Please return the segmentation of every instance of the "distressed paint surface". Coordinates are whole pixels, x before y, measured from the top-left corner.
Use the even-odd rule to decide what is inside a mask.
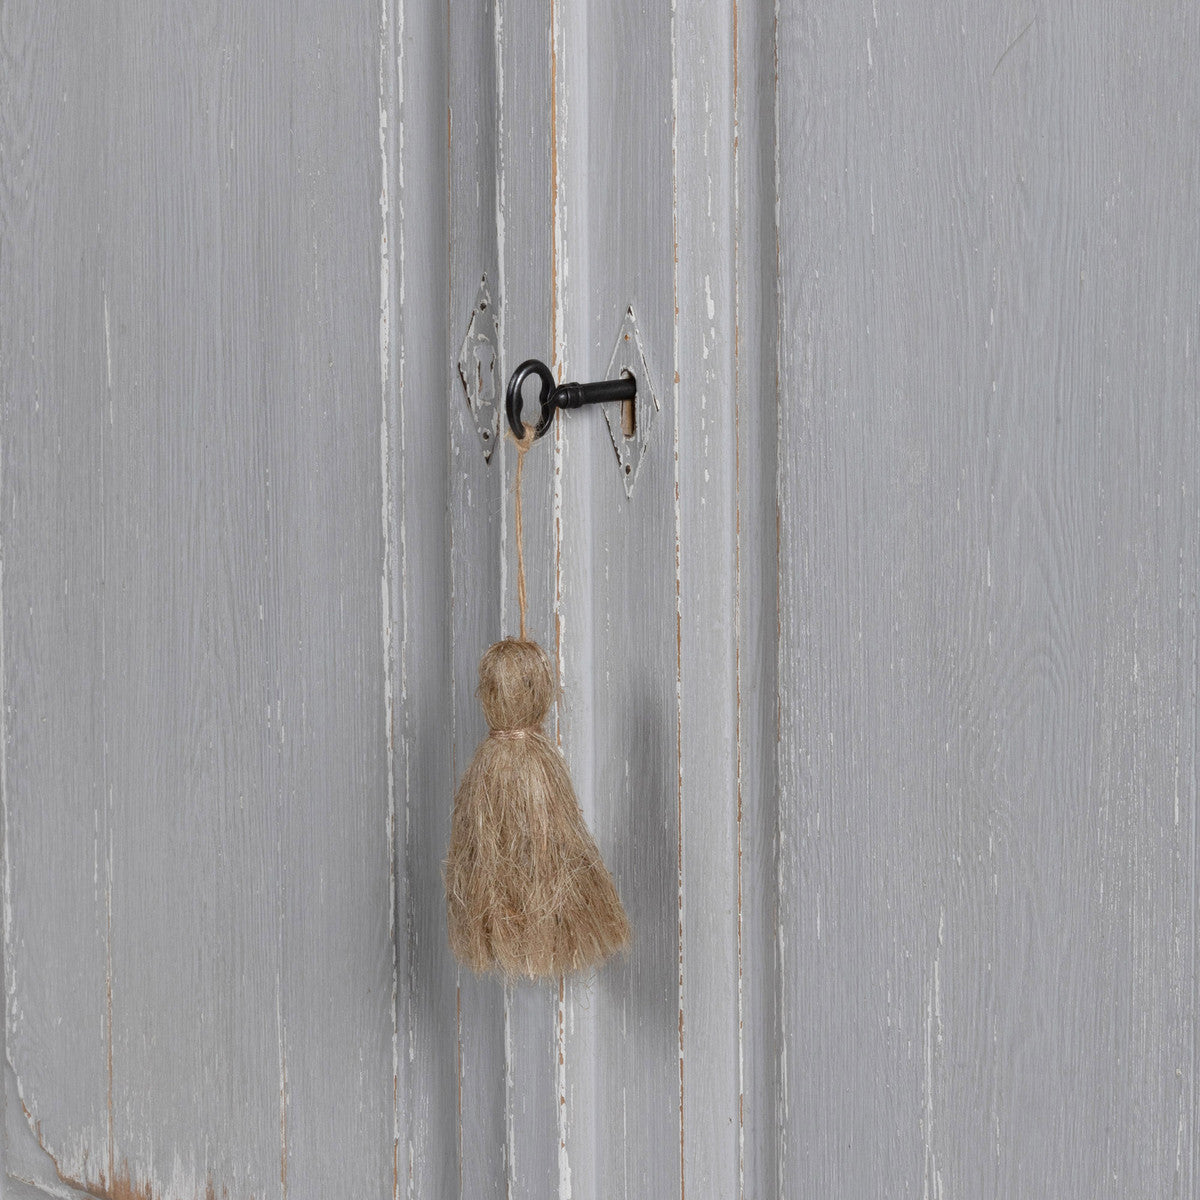
[[[479,655],[501,636],[499,583],[503,566],[504,495],[501,474],[479,454],[477,435],[458,380],[447,377],[448,422],[442,444],[429,450],[444,457],[450,482],[448,513],[451,708],[445,730],[452,736],[451,775],[443,792],[447,820],[454,787],[486,730],[475,695]],[[448,6],[447,27],[448,65],[447,110],[450,328],[454,334],[465,325],[474,303],[480,275],[496,278],[502,338],[508,304],[499,274],[501,148],[497,141],[498,93],[503,71],[495,5]],[[443,1060],[442,1070],[455,1068],[458,1076],[458,1164],[461,1195],[497,1200],[505,1195],[506,1139],[505,1013],[502,997],[493,983],[458,968],[451,962],[456,990],[441,1001],[453,1004],[457,1019],[456,1064]],[[444,918],[439,925],[440,953],[447,956]],[[444,837],[431,850],[444,859]],[[508,362],[501,346],[501,370]]]
[[[779,1195],[1181,1197],[1196,1195],[1197,588],[1200,583],[1197,243],[1200,20],[1192,9],[1062,5],[999,11],[964,4],[919,13],[872,5],[817,10],[784,3],[779,22],[779,886],[783,1040],[779,1092]]]
[[[400,885],[397,959],[399,1009],[397,1194],[407,1197],[460,1195],[458,1013],[455,968],[447,945],[441,872],[448,836],[454,769],[450,731],[452,681],[450,669],[451,624],[445,617],[450,592],[448,435],[450,414],[466,407],[463,393],[451,393],[452,369],[463,327],[462,312],[449,309],[447,186],[448,158],[446,8],[440,5],[407,4],[394,45],[402,121],[397,121],[401,143],[394,170],[398,181],[399,298],[397,454],[392,458],[399,527],[396,570],[390,584],[404,618],[397,645],[399,688],[396,741],[397,821],[395,832]],[[483,461],[478,438],[471,456]]]
[[[481,281],[458,358],[458,374],[480,438],[485,459],[489,459],[498,441],[503,390],[498,363],[499,341],[495,304],[488,289],[486,277]]]
[[[662,383],[646,360],[644,348],[632,306],[626,312],[602,378],[615,379],[630,375],[636,382],[636,394],[632,401],[608,403],[602,406],[620,473],[627,497],[632,498],[640,463],[650,448],[652,433],[659,409],[657,389]]]
[[[694,1197],[739,1197],[744,1177],[739,1068],[742,1046],[739,1004],[741,906],[738,849],[740,819],[736,745],[739,715],[737,668],[737,423],[742,411],[735,390],[736,329],[734,163],[735,8],[718,9],[721,19],[701,6],[676,9],[672,41],[675,86],[676,392],[676,489],[679,688],[679,984],[681,1192]],[[759,405],[749,406],[748,420],[761,420]]]
[[[203,3],[164,15],[136,3],[50,16],[23,2],[0,12],[0,286],[6,1022],[4,1194],[128,1196],[1182,1196],[1194,1193],[1198,675],[1197,318],[1197,18],[1177,14],[810,11],[797,4],[601,8],[500,0],[470,6],[383,2],[285,13]],[[474,694],[479,654],[516,624],[512,446],[486,406],[518,360],[537,354],[563,379],[600,377],[631,306],[657,401],[653,423],[636,422],[636,487],[626,488],[622,422],[592,410],[561,417],[524,466],[530,631],[556,658],[563,688],[554,723],[586,813],[636,926],[630,954],[590,979],[509,987],[459,971],[447,948],[441,875],[454,785],[484,729]],[[464,389],[459,356],[471,328],[488,343]]]
[[[4,9],[3,553],[4,559],[7,1055],[24,1113],[7,1105],[8,1173],[53,1184],[55,1174],[106,1195],[380,1195],[391,1190],[393,1121],[391,881],[381,615],[380,329],[377,11],[301,6],[288,14],[219,3],[158,9],[136,4],[61,12],[15,3]]]
[[[503,380],[529,354],[553,362],[554,314],[552,160],[545,147],[545,117],[551,109],[550,6],[527,0],[501,0],[495,25],[499,77],[496,99],[500,153],[497,219],[505,317],[502,333]],[[549,983],[503,988],[505,1089],[505,1196],[553,1196],[558,1182],[558,986]],[[562,631],[557,619],[563,529],[556,516],[560,461],[555,430],[526,455],[522,476],[524,549],[527,578],[527,632],[556,660]],[[512,440],[505,440],[502,475],[503,565],[499,582],[501,630],[506,634],[519,631],[513,514],[516,450]],[[491,983],[489,1003],[496,1004],[501,989]],[[543,122],[528,119],[533,113],[543,114]]]
[[[779,733],[777,690],[778,507],[775,466],[778,409],[771,404],[776,389],[776,279],[779,256],[776,228],[774,101],[776,70],[774,13],[762,6],[742,4],[737,8],[734,92],[734,270],[736,437],[736,543],[735,596],[737,727],[738,998],[739,1197],[780,1197],[776,1135],[782,1034],[781,982],[778,971],[778,827],[775,748]]]
[[[573,1195],[626,1197],[653,1191],[674,1194],[680,1186],[680,888],[679,644],[676,602],[678,561],[675,399],[671,382],[675,353],[672,19],[668,7],[613,6],[560,8],[563,71],[556,129],[562,207],[558,287],[568,310],[562,333],[562,371],[569,378],[601,378],[628,309],[633,309],[660,405],[630,499],[615,464],[609,428],[600,412],[564,417],[564,560],[563,619],[568,631],[564,674],[567,738],[580,797],[635,930],[630,951],[594,977],[569,983],[565,1000],[567,1115],[564,1137]],[[580,699],[588,706],[577,716],[570,707]]]

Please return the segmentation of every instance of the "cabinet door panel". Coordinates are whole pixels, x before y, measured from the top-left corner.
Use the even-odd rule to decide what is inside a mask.
[[[309,5],[288,13],[226,4],[51,10],[19,3],[4,10],[5,118],[3,335],[5,350],[3,481],[8,1057],[20,1106],[8,1114],[9,1173],[114,1195],[377,1195],[393,1185],[393,1112],[391,875],[381,613],[379,294],[379,78],[367,46],[378,39],[378,13]]]
[[[1190,232],[1200,195],[1195,138],[1177,138],[1200,121],[1195,78],[1200,25],[1181,9],[1144,16],[1115,5],[1016,12],[829,9],[821,14],[785,4],[779,26],[780,443],[779,883],[783,1050],[780,1061],[780,1194],[1105,1197],[1194,1195],[1197,555],[1197,242]]]

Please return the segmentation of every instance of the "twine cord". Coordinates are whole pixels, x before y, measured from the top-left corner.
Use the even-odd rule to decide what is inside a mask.
[[[523,549],[522,495],[522,474],[525,455],[535,439],[536,430],[534,426],[523,423],[523,435],[519,440],[510,432],[508,436],[516,443],[518,455],[515,476],[515,512],[514,529],[517,558],[517,594],[519,609],[520,640],[526,640],[526,613],[527,609],[526,582]]]

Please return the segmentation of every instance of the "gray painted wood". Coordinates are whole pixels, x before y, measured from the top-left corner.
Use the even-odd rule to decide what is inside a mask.
[[[287,12],[212,3],[158,10],[135,4],[57,13],[18,3],[4,10],[5,160],[21,168],[4,172],[4,634],[8,1055],[29,1120],[24,1141],[9,1140],[9,1173],[40,1180],[48,1154],[60,1175],[114,1195],[379,1195],[392,1184],[393,1096],[390,883],[381,630],[379,287],[378,13],[302,5]]]
[[[540,2],[501,0],[494,23],[498,74],[496,95],[499,199],[496,218],[499,234],[498,282],[504,296],[501,341],[502,379],[531,353],[552,361],[554,332],[553,157],[547,152],[545,116],[552,108],[553,65],[550,56],[550,6]],[[559,989],[553,984],[508,986],[503,995],[505,1086],[505,1196],[551,1196],[557,1190],[559,1125],[558,1051],[560,1046]],[[527,575],[527,632],[556,659],[558,648],[558,571],[564,549],[563,528],[554,516],[560,457],[545,441],[527,455],[522,472],[524,550]],[[501,631],[506,634],[519,632],[513,517],[516,453],[513,441],[503,444],[501,511],[503,524],[502,569],[499,584]],[[492,1004],[499,998],[499,988],[491,984]],[[543,121],[530,120],[530,114],[543,114]]]
[[[1200,23],[1186,8],[1044,6],[1021,10],[782,9],[779,30],[779,878],[782,1003],[779,1192],[786,1195],[1080,1197],[1195,1195],[1197,598],[1200,507],[1197,497],[1197,242],[1191,233],[1200,199],[1196,70]]]
[[[629,500],[605,421],[594,411],[570,421],[563,458],[564,487],[572,489],[564,551],[581,586],[563,588],[568,660],[564,669],[565,704],[584,694],[591,701],[586,723],[569,718],[567,745],[587,744],[587,771],[580,769],[581,797],[635,929],[629,956],[570,989],[567,1030],[585,1020],[590,1046],[567,1046],[568,1089],[574,1062],[590,1054],[587,1092],[575,1091],[565,1134],[567,1157],[587,1163],[581,1194],[624,1196],[677,1191],[680,1185],[680,888],[679,631],[676,602],[680,542],[677,511],[674,278],[672,21],[669,9],[613,5],[562,14],[562,51],[574,61],[564,73],[558,131],[575,157],[563,162],[560,287],[577,309],[564,329],[563,370],[572,377],[598,377],[608,363],[627,308],[633,308],[661,406]],[[570,535],[586,525],[587,540]]]
[[[727,7],[718,22],[701,6],[678,11],[673,34],[673,75],[676,80],[675,144],[676,328],[676,472],[678,560],[680,977],[679,982],[682,1191],[689,1195],[738,1197],[744,1176],[740,1064],[743,1040],[740,1010],[742,909],[739,867],[740,803],[737,748],[739,709],[737,602],[739,589],[737,451],[742,406],[736,392],[737,330],[735,180],[735,11]],[[744,413],[747,421],[761,420],[755,404]]]
[[[741,1197],[779,1197],[776,1125],[781,1036],[777,958],[778,809],[775,770],[779,728],[776,684],[778,567],[777,562],[778,512],[775,469],[777,412],[770,402],[776,387],[776,273],[778,262],[774,152],[775,16],[760,6],[741,4],[738,9],[735,103],[735,194],[737,465],[737,741],[741,920],[739,928],[740,1032]]]
[[[0,16],[0,295],[5,864],[6,1195],[71,1195],[228,1196],[1189,1196],[1195,1189],[1197,647],[1197,267],[1197,18],[1175,14],[837,10],[488,4],[262,8],[197,3],[163,14],[131,0],[107,11],[7,5]],[[485,453],[456,366],[485,275],[501,376],[534,353],[567,379],[599,376],[632,305],[659,403],[630,495],[602,412],[572,413],[528,454],[524,479],[531,627],[561,672],[555,727],[582,803],[636,926],[630,955],[588,979],[509,987],[459,971],[447,948],[441,875],[453,788],[484,728],[473,693],[479,654],[516,624],[512,444]]]
[[[448,372],[446,467],[450,482],[448,517],[451,696],[452,776],[445,802],[486,730],[475,695],[478,658],[501,634],[498,584],[502,567],[503,495],[501,475],[485,460],[460,381]],[[497,280],[500,232],[497,220],[499,148],[496,137],[498,69],[494,9],[484,4],[448,8],[448,91],[447,96],[450,344],[456,347],[468,328],[481,277]],[[498,1200],[505,1193],[506,1105],[503,1003],[492,982],[456,968],[457,1063],[459,1176],[463,1195]],[[502,287],[498,289],[502,327],[506,308]],[[444,856],[444,839],[435,849]]]
[[[486,273],[500,309],[498,353],[502,380],[524,357],[552,355],[551,185],[546,123],[530,121],[529,113],[548,114],[551,79],[548,14],[542,6],[507,3],[450,11],[450,71],[449,112],[451,248],[451,339],[467,329],[479,275]],[[557,989],[549,985],[505,985],[457,971],[460,1109],[458,1134],[464,1195],[547,1194],[557,1183]],[[450,475],[459,495],[449,514],[453,592],[450,619],[454,669],[454,772],[457,779],[486,730],[475,695],[478,658],[500,636],[518,634],[515,549],[512,537],[516,450],[507,440],[487,463],[467,421],[465,395],[452,381],[450,401]],[[553,510],[554,460],[543,443],[528,459],[523,478],[529,633],[554,654],[554,570],[558,557]]]
[[[447,102],[446,7],[408,4],[396,24],[398,110],[391,110],[398,132],[395,164],[398,296],[395,311],[397,322],[398,453],[391,459],[399,526],[392,590],[403,621],[396,643],[399,656],[396,717],[397,850],[402,939],[398,948],[401,1040],[396,1195],[446,1197],[460,1194],[459,1138],[458,1012],[455,969],[447,946],[441,868],[449,833],[449,800],[454,785],[451,730],[452,676],[449,668],[451,624],[445,617],[450,587],[449,536],[450,473],[447,467],[449,418],[448,363],[455,360],[463,329],[450,327],[447,204]]]

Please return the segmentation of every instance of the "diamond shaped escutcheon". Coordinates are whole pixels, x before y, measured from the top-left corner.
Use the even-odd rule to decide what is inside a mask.
[[[625,313],[605,378],[614,379],[626,371],[635,377],[638,386],[635,401],[604,404],[604,411],[627,496],[631,497],[641,463],[647,452],[651,430],[659,405],[632,306]]]
[[[500,391],[498,352],[498,328],[495,310],[483,276],[458,359],[458,370],[472,418],[480,438],[485,460],[489,460],[499,437]]]

